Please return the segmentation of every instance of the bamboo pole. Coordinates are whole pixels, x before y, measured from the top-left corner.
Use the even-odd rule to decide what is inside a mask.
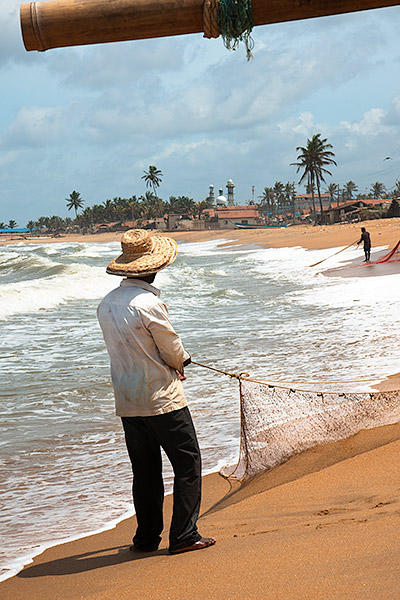
[[[20,13],[23,41],[27,51],[42,51],[52,48],[160,37],[203,32],[203,0],[53,0],[49,2],[33,2],[21,5]],[[255,25],[262,25],[392,6],[400,4],[400,0],[252,0],[252,6]]]

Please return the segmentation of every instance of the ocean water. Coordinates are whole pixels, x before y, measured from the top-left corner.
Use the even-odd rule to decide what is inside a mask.
[[[119,253],[119,243],[59,243],[30,245],[18,244],[0,247],[0,317],[2,369],[0,375],[0,508],[0,581],[15,574],[37,554],[52,545],[108,528],[133,512],[131,497],[131,472],[119,419],[115,417],[108,358],[96,318],[96,307],[103,296],[119,284],[119,278],[105,274],[105,264]],[[155,285],[160,288],[173,322],[193,360],[230,372],[248,372],[252,377],[289,382],[327,381],[323,389],[370,390],[372,383],[400,370],[399,357],[400,330],[399,317],[400,275],[372,278],[326,277],[309,265],[332,254],[333,250],[307,251],[301,248],[265,249],[257,247],[226,246],[226,239],[209,242],[179,244],[179,255],[175,263],[157,275]],[[191,364],[186,370],[185,388],[201,446],[205,473],[215,471],[223,464],[234,462],[239,450],[239,397],[237,381]],[[169,465],[165,461],[165,477],[170,490],[172,478]],[[335,268],[346,252],[325,263]],[[334,382],[356,380],[346,386]]]

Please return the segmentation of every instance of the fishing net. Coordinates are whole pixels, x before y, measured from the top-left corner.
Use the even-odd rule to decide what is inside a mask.
[[[398,261],[400,260],[400,240],[391,251],[376,262],[379,263]]]
[[[240,379],[241,421],[241,440],[239,460],[235,467],[223,467],[221,474],[226,477],[233,477],[242,481],[280,464],[292,456],[312,447],[325,444],[347,438],[361,430],[394,423],[400,420],[400,391],[371,393],[320,393],[275,387],[269,384]]]
[[[203,21],[204,37],[211,38],[217,38],[220,34],[226,48],[230,50],[236,50],[240,42],[245,43],[247,61],[253,57],[252,52],[254,44],[251,34],[254,24],[252,11],[251,0],[204,0],[203,9]]]
[[[218,17],[219,28],[225,47],[230,50],[235,50],[241,41],[245,44],[247,61],[252,57],[252,50],[254,47],[254,42],[251,36],[252,29],[254,26],[251,3],[251,0],[219,0]]]

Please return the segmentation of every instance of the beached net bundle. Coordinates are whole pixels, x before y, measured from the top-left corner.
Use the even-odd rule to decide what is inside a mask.
[[[226,48],[230,50],[236,50],[240,42],[245,43],[247,61],[253,57],[252,52],[254,44],[251,34],[254,24],[252,11],[251,0],[204,0],[203,11],[203,21],[204,37],[211,38],[217,38],[220,34]]]
[[[239,377],[241,409],[241,444],[238,464],[233,467],[226,467],[221,470],[221,475],[230,476],[242,481],[280,464],[284,462],[292,456],[312,447],[344,439],[362,430],[394,423],[400,420],[400,391],[371,393],[321,393],[276,387],[269,384],[246,380]]]
[[[400,260],[400,240],[391,251],[376,262],[379,263],[398,261]]]

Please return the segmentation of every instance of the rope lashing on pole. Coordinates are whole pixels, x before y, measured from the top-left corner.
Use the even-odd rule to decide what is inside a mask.
[[[219,0],[204,0],[203,9],[203,23],[204,37],[208,39],[214,38],[218,38],[220,34],[218,23],[218,14]]]
[[[253,57],[252,52],[254,45],[254,41],[251,35],[254,24],[252,11],[251,0],[204,0],[203,9],[203,21],[204,37],[209,38],[216,38],[221,35],[225,47],[230,50],[236,50],[240,42],[245,43],[247,61]]]

